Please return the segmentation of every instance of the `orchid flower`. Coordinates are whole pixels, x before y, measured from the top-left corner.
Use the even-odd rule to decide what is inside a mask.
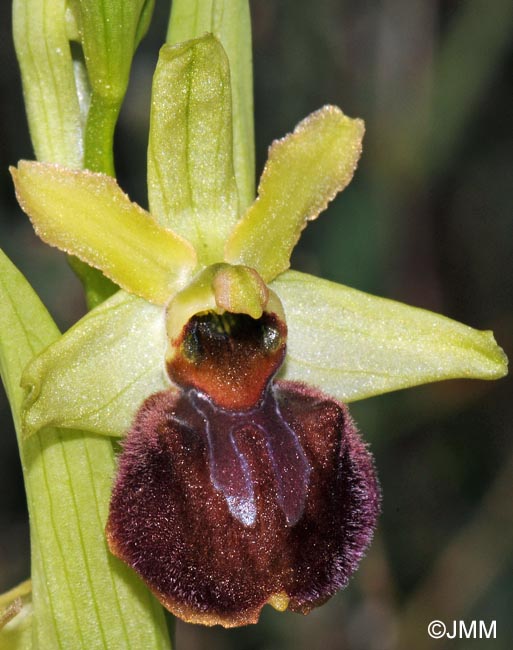
[[[292,133],[273,143],[258,189],[258,198],[246,209],[240,194],[233,154],[230,69],[223,47],[213,35],[162,48],[154,79],[148,162],[149,212],[132,203],[110,176],[45,163],[21,162],[13,172],[18,199],[42,239],[101,271],[122,289],[88,314],[28,365],[21,380],[26,390],[23,427],[26,436],[51,427],[82,430],[124,438],[106,531],[111,551],[134,569],[169,610],[187,621],[232,626],[255,622],[266,602],[281,610],[308,612],[345,586],[370,542],[379,512],[380,493],[372,459],[343,403],[418,384],[456,377],[495,379],[506,374],[506,359],[490,332],[480,332],[441,316],[288,269],[292,251],[304,229],[350,181],[359,159],[364,128],[361,120],[351,118],[329,105],[305,118]]]

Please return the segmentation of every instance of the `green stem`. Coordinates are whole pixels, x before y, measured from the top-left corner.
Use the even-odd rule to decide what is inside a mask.
[[[92,171],[104,173],[115,177],[113,152],[114,132],[121,105],[121,100],[114,100],[106,98],[93,91],[86,124],[85,137],[84,167]]]
[[[92,171],[104,173],[115,177],[113,150],[114,134],[122,100],[106,99],[93,91],[87,117],[84,141],[84,167]],[[90,267],[76,258],[69,256],[69,263],[83,284],[88,309],[92,309],[112,295],[120,288],[107,278],[97,269]]]

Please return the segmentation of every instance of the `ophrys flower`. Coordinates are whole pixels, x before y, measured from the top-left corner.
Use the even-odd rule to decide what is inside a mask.
[[[303,120],[293,133],[272,145],[255,203],[241,212],[233,161],[229,68],[222,48],[212,35],[162,50],[154,84],[148,170],[150,214],[131,203],[110,177],[35,163],[21,163],[14,173],[19,200],[42,238],[101,270],[124,289],[89,314],[29,366],[23,380],[28,389],[25,420],[27,434],[49,425],[120,436],[128,433],[114,490],[108,527],[110,548],[138,571],[166,606],[187,620],[234,625],[255,621],[264,603],[306,612],[345,585],[371,538],[378,510],[378,488],[370,457],[340,400],[348,401],[410,385],[457,376],[498,377],[505,372],[504,356],[491,336],[438,316],[288,270],[291,252],[303,229],[351,179],[361,150],[363,122],[346,117],[336,107],[325,107]]]

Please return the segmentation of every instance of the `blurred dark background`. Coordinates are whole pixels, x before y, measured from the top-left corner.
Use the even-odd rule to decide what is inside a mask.
[[[294,267],[365,290],[437,311],[481,329],[492,329],[510,357],[513,353],[513,215],[511,210],[513,189],[513,3],[509,0],[253,0],[257,164],[260,173],[270,141],[290,131],[301,118],[325,103],[339,104],[348,115],[364,117],[367,127],[363,157],[353,183],[307,231],[295,253]],[[452,381],[392,394],[353,404],[352,411],[375,455],[383,490],[383,512],[375,542],[347,590],[306,618],[266,609],[258,626],[237,630],[209,629],[178,623],[178,650],[276,650],[280,649],[369,650],[513,647],[513,381],[505,379],[495,383]],[[16,204],[7,166],[32,156],[10,30],[10,2],[0,2],[0,85],[0,245],[27,276],[63,330],[85,311],[80,288],[61,254],[39,243]],[[151,76],[167,22],[168,4],[158,0],[153,25],[134,61],[133,77],[116,136],[119,182],[132,198],[145,205],[145,165]],[[0,395],[0,592],[29,575],[29,542],[22,480],[8,404]],[[497,640],[431,640],[425,628],[431,619],[497,622]]]

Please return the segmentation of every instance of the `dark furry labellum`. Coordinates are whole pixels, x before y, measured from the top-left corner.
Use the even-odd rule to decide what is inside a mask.
[[[276,607],[306,613],[345,586],[371,539],[379,509],[379,490],[371,456],[357,434],[346,407],[306,386],[272,379],[284,356],[286,329],[272,314],[256,321],[241,316],[220,324],[215,316],[206,315],[189,321],[177,346],[177,357],[169,363],[170,375],[182,388],[152,395],[141,407],[126,440],[113,493],[107,531],[111,551],[136,570],[170,611],[189,622],[235,626],[256,622],[262,607],[268,602]],[[251,403],[237,394],[251,379],[255,367],[259,393]],[[243,382],[234,370],[245,371]],[[220,387],[228,371],[224,393]]]

